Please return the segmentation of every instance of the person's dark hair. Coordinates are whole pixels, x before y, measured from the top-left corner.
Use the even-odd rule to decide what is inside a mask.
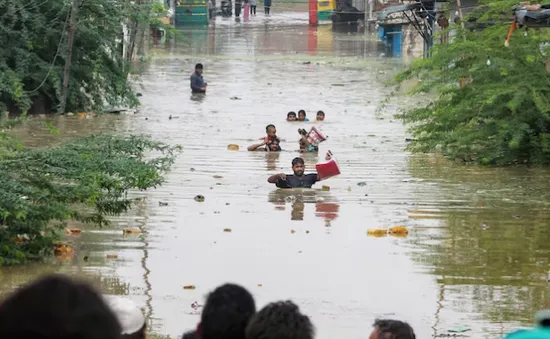
[[[320,109],[317,113],[317,115],[321,115],[325,116],[325,113],[321,110]]]
[[[298,111],[298,114],[303,113],[305,116],[306,114],[305,110],[302,109]]]
[[[198,336],[202,339],[217,339],[221,338],[228,339],[244,339],[246,326],[256,310],[255,306],[255,302],[251,294],[244,288],[235,284],[225,284],[212,291],[208,296],[201,316],[200,333]]]
[[[308,316],[301,314],[298,306],[291,301],[279,301],[267,305],[256,314],[252,318],[246,329],[246,339],[277,339],[281,338],[290,339],[314,339],[315,329]]]
[[[299,165],[297,164],[304,165],[305,165],[305,163],[303,159],[299,157],[297,157],[292,160],[292,166]]]
[[[144,323],[144,324],[138,331],[131,334],[123,334],[119,337],[122,339],[145,339],[146,337],[146,323]]]
[[[115,315],[100,294],[87,284],[74,281],[62,275],[49,275],[33,282],[17,290],[0,304],[0,338],[37,339],[53,339],[68,338],[91,339],[119,339],[121,334],[121,327]]]
[[[196,331],[187,331],[189,332],[185,332],[182,336],[182,339],[198,339],[198,337],[196,333]]]
[[[201,69],[202,71],[203,67],[203,64],[202,63],[198,63],[195,65],[195,69]]]
[[[408,323],[396,320],[384,319],[376,319],[373,326],[378,329],[377,335],[377,339],[416,339],[414,332],[412,328]]]
[[[267,133],[269,128],[274,127],[272,128],[276,128],[275,125],[271,124],[270,124],[266,126],[266,133]]]
[[[296,118],[296,113],[293,111],[291,111],[287,113],[287,118],[291,116],[295,116]]]

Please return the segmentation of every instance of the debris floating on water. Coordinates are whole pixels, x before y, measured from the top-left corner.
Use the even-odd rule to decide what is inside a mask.
[[[192,290],[196,289],[195,285],[185,285],[183,288],[186,290]]]
[[[168,206],[168,203],[160,201],[159,202],[159,206]]]
[[[330,186],[323,185],[321,189],[323,191],[330,191]]]
[[[363,187],[367,185],[367,183],[363,181],[362,182],[358,182],[357,185],[361,187]]]
[[[386,236],[388,232],[387,229],[368,229],[367,231],[367,235],[369,236],[380,237]]]
[[[394,226],[389,229],[388,233],[393,236],[400,237],[405,237],[408,235],[408,231],[405,227],[401,226]]]
[[[80,235],[81,233],[81,229],[77,228],[66,228],[65,231],[66,234],[69,235]]]
[[[142,230],[138,227],[129,227],[131,228],[127,228],[123,229],[123,235],[137,234],[141,234],[142,232]]]
[[[228,150],[234,151],[238,151],[239,149],[239,145],[233,144],[229,144],[227,147]]]
[[[294,234],[296,232],[293,228],[291,231],[291,234]]]
[[[198,202],[204,202],[205,198],[205,197],[201,195],[198,195],[194,197],[194,200]]]
[[[106,257],[108,259],[116,259],[119,257],[115,254],[107,254]]]
[[[227,232],[232,232],[232,229],[230,228],[226,228],[222,231]]]

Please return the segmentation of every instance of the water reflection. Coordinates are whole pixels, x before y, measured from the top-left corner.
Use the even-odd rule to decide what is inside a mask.
[[[315,189],[278,189],[269,193],[268,201],[274,205],[276,210],[285,211],[287,203],[291,205],[290,218],[293,221],[304,221],[305,209],[306,205],[315,205],[315,211],[314,215],[324,220],[327,227],[331,226],[331,222],[338,217],[339,209],[339,204],[334,202],[326,202],[329,201],[333,201],[336,199],[327,192],[326,192]]]
[[[419,203],[424,202],[425,218],[415,218],[420,229],[422,225],[430,226],[430,212],[436,212],[435,216],[441,222],[440,227],[425,229],[419,245],[427,250],[415,254],[414,258],[431,268],[445,296],[441,302],[444,308],[452,308],[467,312],[477,312],[482,318],[495,323],[514,323],[518,325],[530,325],[535,312],[545,307],[550,295],[548,288],[550,261],[550,235],[547,231],[547,226],[550,222],[550,213],[547,209],[550,185],[550,171],[546,169],[513,168],[497,169],[470,167],[455,164],[440,157],[419,157],[409,159],[411,173],[416,177],[439,186],[437,203],[427,203],[434,197],[421,196]]]
[[[335,28],[331,25],[308,26],[307,12],[286,12],[274,17],[266,18],[262,16],[252,17],[249,21],[243,22],[230,20],[226,18],[217,17],[207,28],[180,28],[180,36],[174,44],[174,48],[185,48],[186,53],[193,55],[233,55],[246,56],[293,54],[307,54],[311,56],[354,56],[367,57],[378,56],[383,50],[383,46],[377,42],[376,36],[363,33],[355,29],[351,31],[348,26]],[[155,40],[155,46],[162,48],[162,44]]]
[[[278,163],[278,161],[280,157],[280,153],[278,152],[266,152],[266,167],[267,171],[275,171],[279,168]]]

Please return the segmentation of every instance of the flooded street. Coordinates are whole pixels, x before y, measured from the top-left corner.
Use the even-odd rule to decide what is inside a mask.
[[[175,337],[196,326],[200,312],[190,306],[196,301],[202,304],[207,292],[226,281],[242,284],[252,292],[259,308],[271,301],[292,298],[315,323],[319,339],[367,337],[375,317],[392,317],[410,322],[419,338],[438,337],[459,326],[471,329],[463,334],[475,338],[496,337],[516,327],[530,325],[534,312],[545,306],[548,295],[550,245],[549,220],[550,170],[521,168],[495,169],[464,166],[433,156],[413,156],[403,151],[408,136],[405,127],[392,116],[395,111],[375,112],[388,90],[380,83],[398,69],[401,60],[382,59],[374,38],[358,33],[336,33],[328,26],[309,29],[306,13],[281,7],[269,19],[260,13],[245,23],[219,17],[211,27],[183,30],[183,38],[173,44],[152,49],[153,57],[141,80],[142,106],[137,114],[80,119],[76,116],[53,119],[62,136],[53,135],[37,121],[26,124],[16,131],[33,148],[93,132],[146,134],[165,143],[182,145],[183,150],[162,188],[138,194],[148,198],[128,214],[115,219],[111,228],[99,229],[85,225],[86,231],[73,239],[77,256],[70,262],[1,269],[0,290],[6,292],[44,272],[58,271],[90,278],[108,294],[127,294],[144,308],[154,332]],[[330,138],[320,145],[319,155],[305,154],[306,172],[324,160],[324,152],[332,150],[343,173],[306,192],[282,192],[266,182],[269,175],[291,171],[290,161],[298,155],[298,128],[317,127]],[[265,134],[265,125],[275,123],[284,151],[277,155],[245,150]],[[196,62],[204,63],[208,92],[205,96],[191,96],[188,79]],[[367,237],[367,229],[403,225],[409,229],[408,237]],[[311,122],[285,122],[286,112],[305,109]],[[141,226],[147,232],[138,236],[122,236],[123,227]],[[324,123],[314,122],[317,109],[327,113]],[[240,151],[228,151],[227,144],[240,144]],[[195,195],[204,195],[204,202],[194,201]],[[321,191],[321,185],[330,185],[330,191]],[[183,289],[184,285],[196,285],[194,290]],[[117,254],[117,259],[107,259],[107,254]]]

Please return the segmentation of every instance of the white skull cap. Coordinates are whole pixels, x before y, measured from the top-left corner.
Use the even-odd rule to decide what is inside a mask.
[[[145,320],[144,316],[137,304],[130,299],[114,295],[104,295],[104,298],[117,318],[121,326],[122,330],[121,335],[127,335],[132,334],[137,332],[144,326]]]

